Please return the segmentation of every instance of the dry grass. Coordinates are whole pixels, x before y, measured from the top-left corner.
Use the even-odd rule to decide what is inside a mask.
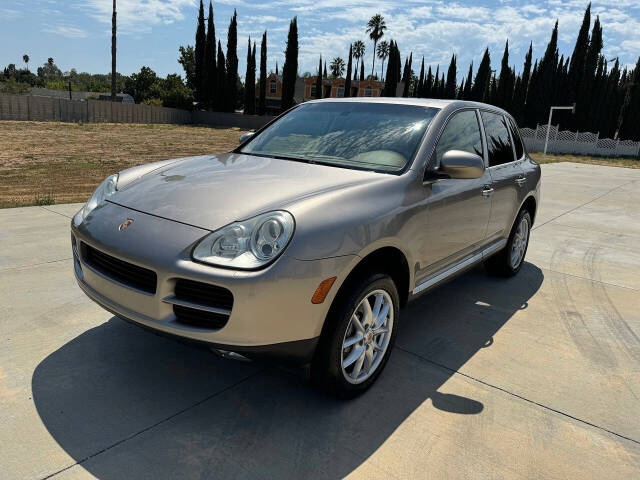
[[[531,157],[539,163],[543,164],[548,163],[571,162],[598,165],[613,166],[629,168],[640,168],[640,159],[636,158],[623,158],[601,157],[580,156],[574,155],[547,155],[546,160],[542,160],[543,156],[542,153],[530,153]]]
[[[159,160],[188,156],[229,151],[236,146],[242,131],[236,128],[217,128],[171,125],[105,124],[72,124],[68,123],[0,121],[0,208],[85,201],[100,181],[110,174],[131,166]]]

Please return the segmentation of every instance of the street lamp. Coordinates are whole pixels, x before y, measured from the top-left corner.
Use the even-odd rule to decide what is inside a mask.
[[[575,114],[575,108],[576,104],[575,103],[571,106],[551,106],[550,111],[548,122],[546,136],[544,149],[543,156],[543,161],[546,160],[546,156],[548,144],[550,130],[552,119],[552,115],[554,110],[571,110],[571,114]]]

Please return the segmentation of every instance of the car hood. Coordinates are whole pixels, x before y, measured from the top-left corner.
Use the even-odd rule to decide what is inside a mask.
[[[114,203],[149,214],[207,229],[213,230],[238,220],[243,220],[264,212],[277,209],[284,209],[297,202],[312,196],[348,188],[387,176],[378,173],[340,168],[336,167],[232,153],[197,157],[171,162],[147,173],[120,188],[110,200]]]

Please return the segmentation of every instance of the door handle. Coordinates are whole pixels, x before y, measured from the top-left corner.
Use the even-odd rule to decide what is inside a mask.
[[[526,177],[522,176],[521,176],[517,178],[516,177],[515,181],[518,185],[519,186],[523,186],[526,182]]]
[[[482,194],[485,198],[490,197],[494,190],[492,187],[488,186],[484,186],[482,192],[481,192]]]

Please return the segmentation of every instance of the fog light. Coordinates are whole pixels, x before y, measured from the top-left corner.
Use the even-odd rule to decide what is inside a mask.
[[[312,304],[318,304],[323,303],[328,293],[336,279],[336,276],[326,279],[319,284],[311,300]]]

